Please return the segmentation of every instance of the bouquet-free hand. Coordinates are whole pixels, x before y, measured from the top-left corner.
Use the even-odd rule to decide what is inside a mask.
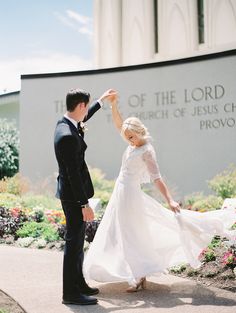
[[[88,221],[93,221],[94,219],[94,212],[92,208],[88,206],[89,207],[83,207],[82,209],[83,221],[90,222]]]
[[[179,213],[180,211],[180,207],[179,203],[173,200],[172,199],[169,203],[169,206],[171,210],[175,213]]]

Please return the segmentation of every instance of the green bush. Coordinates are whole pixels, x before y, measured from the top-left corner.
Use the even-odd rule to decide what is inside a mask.
[[[49,196],[45,195],[37,195],[31,194],[27,194],[22,196],[22,204],[24,207],[32,209],[36,207],[40,207],[46,209],[51,209],[56,210],[62,207],[59,200],[54,197]]]
[[[191,210],[193,206],[197,201],[202,200],[205,196],[204,197],[203,193],[193,193],[189,195],[184,198],[184,205],[186,209],[190,209]]]
[[[95,190],[95,194],[94,197],[100,199],[101,203],[101,206],[103,210],[107,205],[111,196],[111,192],[104,190]]]
[[[101,203],[102,207],[105,207],[107,204],[111,196],[114,186],[114,181],[105,179],[105,175],[100,169],[96,168],[90,168],[91,177],[93,182],[95,193],[94,197],[101,199]]]
[[[27,222],[23,224],[25,225],[21,228],[17,231],[17,235],[21,238],[29,237],[45,239],[47,242],[51,242],[59,240],[59,235],[56,228],[52,225],[48,223],[44,222],[36,223],[38,222]]]
[[[186,270],[187,266],[187,264],[181,264],[176,266],[175,266],[170,269],[170,272],[176,274],[180,274]]]
[[[13,194],[7,193],[0,193],[0,206],[7,208],[21,207],[21,198],[18,196]]]
[[[8,193],[16,195],[20,195],[28,190],[29,183],[26,178],[21,177],[19,173],[18,173],[11,177],[5,177],[1,180],[0,181],[0,192],[3,193]]]
[[[215,192],[217,196],[221,197],[223,199],[236,197],[236,169],[235,165],[232,164],[225,170],[221,173],[217,175],[212,179],[208,182],[209,187]]]
[[[215,252],[211,249],[208,249],[205,254],[205,261],[207,262],[214,261],[216,258]]]
[[[8,123],[6,119],[0,119],[0,179],[4,177],[10,177],[14,175],[14,174],[18,172],[19,164],[19,133],[16,128],[14,124],[9,122]]]
[[[28,209],[32,210],[35,209],[39,209],[43,211],[46,210],[59,210],[61,209],[61,205],[59,200],[53,197],[52,197],[41,195],[26,194],[22,196],[9,193],[0,193],[0,206],[2,206],[8,208],[12,208],[16,207]]]
[[[223,199],[221,197],[213,196],[215,195],[210,195],[208,196],[204,196],[201,200],[200,198],[192,205],[192,209],[198,211],[203,212],[213,210],[220,209],[223,203]]]
[[[211,242],[208,246],[208,248],[213,250],[214,249],[222,245],[222,241],[221,237],[216,235],[216,237],[215,235]]]
[[[187,209],[203,212],[211,210],[220,209],[223,203],[223,199],[220,197],[214,195],[210,195],[206,196],[202,193],[195,193],[186,197],[185,196],[184,204],[185,202],[184,207]]]
[[[40,207],[34,207],[31,212],[30,210],[28,214],[29,215],[29,219],[38,223],[43,222],[45,219],[44,210],[39,206]]]
[[[208,247],[202,251],[199,257],[200,261],[203,262],[210,262],[215,260],[216,259],[216,255],[214,250]]]
[[[187,273],[186,273],[188,277],[198,276],[197,275],[199,274],[199,270],[197,269],[189,268],[191,269],[188,269]]]

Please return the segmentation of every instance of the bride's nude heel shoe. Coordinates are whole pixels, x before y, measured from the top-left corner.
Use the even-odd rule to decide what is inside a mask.
[[[130,286],[126,291],[126,292],[131,293],[136,292],[140,289],[146,289],[146,278],[144,277],[142,277],[138,283],[137,282],[136,286]]]

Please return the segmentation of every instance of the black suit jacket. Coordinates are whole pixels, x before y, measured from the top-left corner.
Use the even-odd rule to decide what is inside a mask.
[[[83,138],[83,134],[79,132],[77,128],[67,119],[64,117],[58,121],[55,131],[54,140],[54,147],[59,169],[59,174],[57,180],[57,191],[56,196],[62,200],[67,200],[79,202],[80,204],[84,204],[88,203],[88,199],[94,195],[94,190],[90,175],[84,157],[87,146]],[[101,106],[97,101],[89,109],[88,114],[84,120],[85,123]]]

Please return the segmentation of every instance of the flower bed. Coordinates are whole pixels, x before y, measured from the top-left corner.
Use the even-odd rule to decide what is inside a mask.
[[[36,207],[32,209],[28,208],[19,208],[21,207],[8,208],[1,206],[0,209],[0,240],[2,243],[19,245],[19,246],[26,247],[32,246],[40,248],[45,248],[49,243],[52,247],[52,242],[62,241],[64,234],[61,230],[65,224],[65,219],[62,210],[45,210],[41,207]]]
[[[64,237],[66,229],[64,212],[60,208],[56,209],[44,209],[43,207],[37,206],[31,209],[29,208],[21,208],[17,207],[11,208],[0,206],[0,243],[10,244],[22,247],[57,249],[61,250],[64,246]],[[100,217],[97,220],[87,223],[86,228],[85,241],[86,239],[85,250],[88,246],[88,245],[93,239],[100,222]]]
[[[202,264],[199,269],[192,269],[189,265],[185,264],[180,265],[170,269],[170,273],[178,276],[185,277],[192,279],[208,286],[212,286],[228,290],[236,293],[236,248],[235,241],[231,242],[224,238],[220,238],[219,236],[215,236],[210,245],[203,250],[199,256],[199,258]]]
[[[62,250],[64,246],[65,224],[65,218],[59,201],[50,196],[39,195],[35,195],[22,192],[20,177],[17,176],[0,181],[0,243],[16,245],[22,247],[57,249]],[[169,270],[172,274],[184,276],[194,279],[203,283],[234,291],[236,291],[235,281],[236,269],[236,252],[235,243],[230,242],[223,238],[215,237],[210,245],[203,250],[199,257],[203,265],[199,269],[195,270],[189,267],[186,263]],[[209,183],[216,195],[205,196],[201,193],[191,195],[185,198],[182,205],[184,209],[193,210],[203,212],[211,210],[219,209],[222,205],[226,196],[230,198],[236,198],[236,171],[235,167],[230,167],[229,169],[218,175],[213,179]],[[95,187],[95,193],[96,197],[101,198],[102,210],[97,213],[95,221],[86,224],[85,245],[85,250],[93,239],[103,214],[106,205],[109,200],[113,187],[113,182],[106,180],[100,170],[94,169],[92,172],[92,176]],[[236,223],[231,227],[236,229]]]

